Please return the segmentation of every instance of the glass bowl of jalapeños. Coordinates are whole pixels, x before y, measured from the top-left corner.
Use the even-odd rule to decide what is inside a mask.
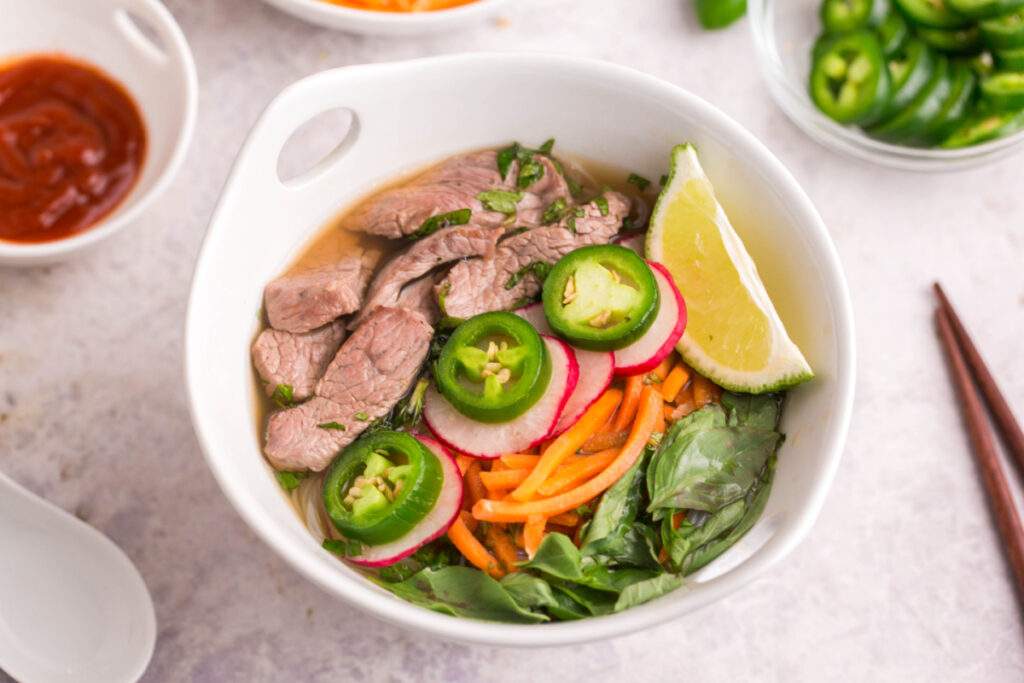
[[[821,144],[846,154],[890,167],[920,171],[947,171],[972,167],[1003,157],[1024,143],[1024,0],[801,0],[794,2],[750,0],[751,27],[763,75],[777,104],[804,131]]]

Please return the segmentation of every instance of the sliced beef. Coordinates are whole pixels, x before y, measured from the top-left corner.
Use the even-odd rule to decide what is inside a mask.
[[[345,336],[344,324],[336,321],[323,327],[304,333],[298,334],[269,328],[262,331],[252,346],[252,357],[255,368],[266,385],[266,394],[271,395],[278,385],[291,385],[294,399],[304,400],[313,394],[316,384],[323,375],[328,365],[335,355]]]
[[[264,294],[265,309],[272,328],[295,333],[307,332],[327,324],[340,316],[353,312],[360,308],[365,290],[377,258],[377,253],[368,251],[358,251],[335,263],[279,277],[267,285]]]
[[[439,297],[443,294],[445,303],[445,314],[460,318],[468,318],[484,312],[510,309],[522,298],[535,296],[540,290],[540,281],[531,273],[522,270],[536,261],[552,265],[564,255],[582,246],[607,242],[617,233],[630,209],[630,198],[616,192],[606,192],[607,214],[594,202],[577,208],[579,213],[572,211],[556,225],[536,228],[507,239],[500,243],[492,259],[475,259],[456,264],[437,288]],[[509,284],[516,273],[524,273],[517,283]]]
[[[499,227],[511,219],[504,214],[485,209],[477,197],[482,192],[490,190],[517,191],[518,162],[513,162],[505,178],[501,178],[497,165],[497,151],[487,150],[455,156],[432,168],[409,183],[379,193],[357,207],[346,219],[346,224],[353,229],[394,239],[416,232],[430,217],[469,208],[472,213],[470,225],[477,227]],[[558,197],[571,198],[567,184],[550,159],[536,154],[535,159],[545,168],[543,177],[524,191],[514,223],[532,227],[537,225],[545,208]]]
[[[492,256],[498,239],[504,232],[504,228],[483,228],[470,225],[447,227],[414,243],[409,248],[392,258],[376,275],[368,290],[365,302],[360,312],[349,324],[349,329],[354,329],[378,306],[396,306],[402,289],[406,284],[451,261],[474,256]]]
[[[414,311],[422,315],[429,324],[434,326],[440,318],[440,312],[435,291],[435,286],[442,276],[437,275],[427,275],[405,286],[401,291],[396,306]]]
[[[406,309],[382,307],[373,312],[341,347],[316,387],[314,397],[302,404],[273,414],[267,424],[265,452],[272,465],[278,469],[322,471],[339,451],[354,440],[374,420],[384,415],[408,392],[419,373],[431,341],[432,329],[420,315]],[[345,429],[322,428],[333,423]]]

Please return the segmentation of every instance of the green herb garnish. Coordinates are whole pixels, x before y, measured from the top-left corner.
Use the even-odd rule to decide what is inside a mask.
[[[544,224],[548,224],[556,222],[562,218],[566,212],[567,208],[567,204],[564,198],[559,197],[555,200],[547,207],[542,216],[542,221]]]
[[[271,398],[279,407],[286,408],[292,405],[293,401],[293,387],[288,384],[277,384]]]
[[[470,208],[465,208],[450,212],[433,216],[429,218],[423,223],[419,229],[409,235],[409,238],[414,239],[425,237],[443,228],[452,226],[468,224],[471,218],[472,213]]]
[[[666,174],[661,176],[659,180],[659,184],[663,187],[667,184],[669,180],[669,176]]]
[[[276,471],[275,476],[281,486],[287,491],[293,491],[300,485],[301,481],[308,476],[307,472]]]
[[[485,209],[511,216],[516,215],[516,205],[523,197],[523,193],[500,190],[488,190],[478,194],[477,198],[483,205]]]
[[[550,155],[553,149],[555,142],[555,138],[549,138],[538,148],[538,152],[545,155]]]
[[[540,283],[543,283],[549,273],[550,273],[552,266],[547,263],[537,261],[533,262],[522,268],[510,277],[505,285],[505,289],[509,290],[515,287],[526,275],[531,274],[535,276]]]
[[[346,431],[348,427],[335,421],[329,421],[331,422],[322,423],[318,425],[319,428],[327,430],[342,431]]]
[[[603,196],[599,196],[592,201],[598,207],[599,211],[602,216],[607,216],[609,213],[609,205],[607,199]]]
[[[650,186],[651,182],[647,179],[635,173],[630,173],[626,181],[634,185],[643,192]]]
[[[366,413],[361,411],[354,414],[354,418],[361,421],[366,421],[370,419],[369,415]]]

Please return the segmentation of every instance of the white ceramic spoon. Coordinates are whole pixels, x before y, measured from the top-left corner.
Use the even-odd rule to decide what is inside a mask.
[[[17,680],[34,683],[117,683],[137,680],[146,669],[154,648],[156,625],[153,605],[144,581],[128,557],[104,535],[50,503],[38,498],[0,473],[0,667]]]

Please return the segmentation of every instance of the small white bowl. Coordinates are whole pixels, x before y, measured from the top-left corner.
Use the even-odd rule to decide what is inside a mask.
[[[194,274],[185,334],[186,380],[194,426],[210,467],[229,500],[261,538],[296,569],[334,595],[387,621],[446,638],[493,645],[552,646],[620,635],[678,617],[723,597],[776,564],[806,535],[821,508],[842,453],[853,401],[855,361],[852,309],[840,262],[820,216],[791,175],[759,141],[720,111],[678,87],[630,69],[603,62],[537,54],[474,54],[330,70],[292,84],[269,105],[243,146],[211,222]],[[262,455],[249,346],[258,329],[263,285],[279,273],[337,211],[379,185],[447,155],[515,140],[534,145],[554,135],[557,150],[656,178],[665,171],[673,144],[694,142],[718,194],[748,246],[790,332],[816,370],[817,378],[791,392],[782,427],[788,437],[781,451],[773,491],[762,519],[736,547],[692,577],[686,588],[619,614],[575,622],[522,626],[452,618],[401,601],[320,547],[295,514]],[[336,108],[348,108],[353,121],[334,150],[308,172],[286,183],[278,179],[278,157],[289,136],[308,119]],[[399,102],[417,102],[413,117]]]
[[[443,32],[459,29],[493,16],[508,0],[476,0],[469,4],[442,10],[409,13],[374,11],[341,6],[318,0],[264,0],[269,4],[306,21],[326,27],[359,34],[401,36]]]
[[[808,89],[812,48],[821,32],[820,15],[821,0],[749,0],[749,19],[760,68],[772,96],[778,105],[796,125],[820,144],[853,157],[896,169],[923,172],[957,171],[993,162],[1019,149],[1024,141],[1024,131],[974,146],[958,149],[924,148],[893,144],[870,137],[859,128],[840,124],[823,114],[812,101]]]
[[[184,161],[196,117],[198,90],[194,61],[183,34],[169,11],[158,0],[91,0],[85,2],[62,0],[0,0],[0,61],[39,53],[64,55],[93,64],[121,83],[136,101],[147,130],[147,153],[142,170],[132,191],[111,214],[83,232],[61,240],[29,244],[0,241],[0,265],[29,266],[60,261],[103,240],[137,220],[146,207],[166,189]]]

